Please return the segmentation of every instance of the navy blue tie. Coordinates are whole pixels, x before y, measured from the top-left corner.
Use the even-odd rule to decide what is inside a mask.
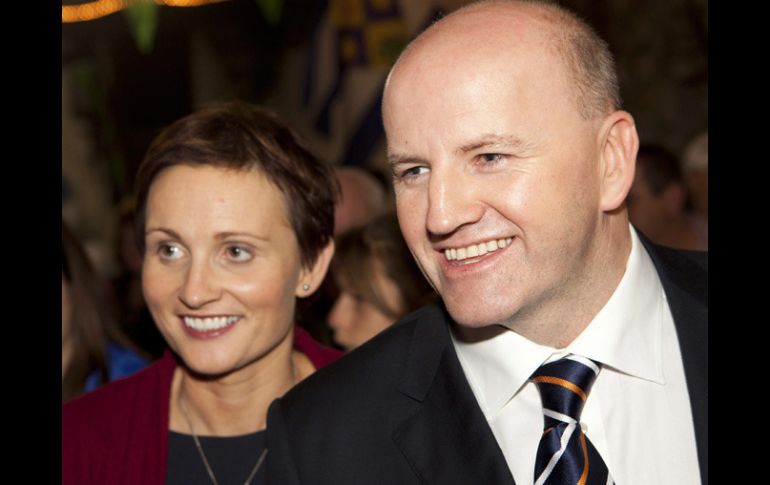
[[[614,483],[601,457],[582,431],[580,424],[580,416],[591,388],[600,370],[600,366],[591,360],[575,355],[570,355],[559,360],[543,365],[530,378],[538,386],[544,410],[544,430],[537,452],[535,468],[535,485],[609,485]]]

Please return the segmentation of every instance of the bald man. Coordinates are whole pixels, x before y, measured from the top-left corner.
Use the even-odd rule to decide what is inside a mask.
[[[707,483],[707,254],[685,253],[654,246],[630,226],[624,201],[633,181],[638,139],[632,115],[620,109],[616,74],[608,48],[585,24],[558,7],[528,2],[485,2],[460,9],[427,29],[404,51],[391,73],[384,91],[383,113],[401,230],[416,260],[443,303],[421,309],[331,366],[321,370],[272,405],[268,422],[271,475],[277,483],[382,484],[692,484]]]

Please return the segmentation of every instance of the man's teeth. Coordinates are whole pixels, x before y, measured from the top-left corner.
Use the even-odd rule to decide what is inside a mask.
[[[185,316],[183,319],[186,326],[190,327],[196,330],[204,331],[220,329],[237,321],[240,318],[236,316],[198,318]]]
[[[511,243],[512,239],[511,237],[503,239],[493,240],[460,248],[449,248],[444,250],[445,258],[451,261],[460,261],[469,258],[478,257],[505,247]]]

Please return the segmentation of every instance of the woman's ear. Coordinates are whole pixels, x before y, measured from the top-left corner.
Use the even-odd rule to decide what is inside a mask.
[[[639,141],[633,118],[627,111],[617,111],[605,118],[600,131],[600,151],[602,163],[601,184],[601,195],[600,208],[605,212],[613,211],[621,206],[631,188],[634,178],[637,151],[639,146]]]
[[[295,291],[295,295],[300,298],[306,297],[314,293],[321,284],[325,276],[334,253],[335,247],[333,239],[330,239],[329,243],[320,251],[313,264],[310,268],[302,267]]]

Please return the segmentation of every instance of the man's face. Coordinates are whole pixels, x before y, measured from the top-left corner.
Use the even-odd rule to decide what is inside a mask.
[[[501,323],[515,330],[517,318],[563,314],[560,307],[580,284],[589,255],[595,248],[595,239],[602,213],[599,207],[600,171],[596,123],[581,119],[561,61],[541,46],[529,48],[522,42],[511,48],[477,47],[469,55],[461,39],[428,41],[402,61],[386,87],[384,111],[389,155],[393,168],[398,216],[404,237],[423,272],[442,297],[452,317],[463,326],[478,327]]]

